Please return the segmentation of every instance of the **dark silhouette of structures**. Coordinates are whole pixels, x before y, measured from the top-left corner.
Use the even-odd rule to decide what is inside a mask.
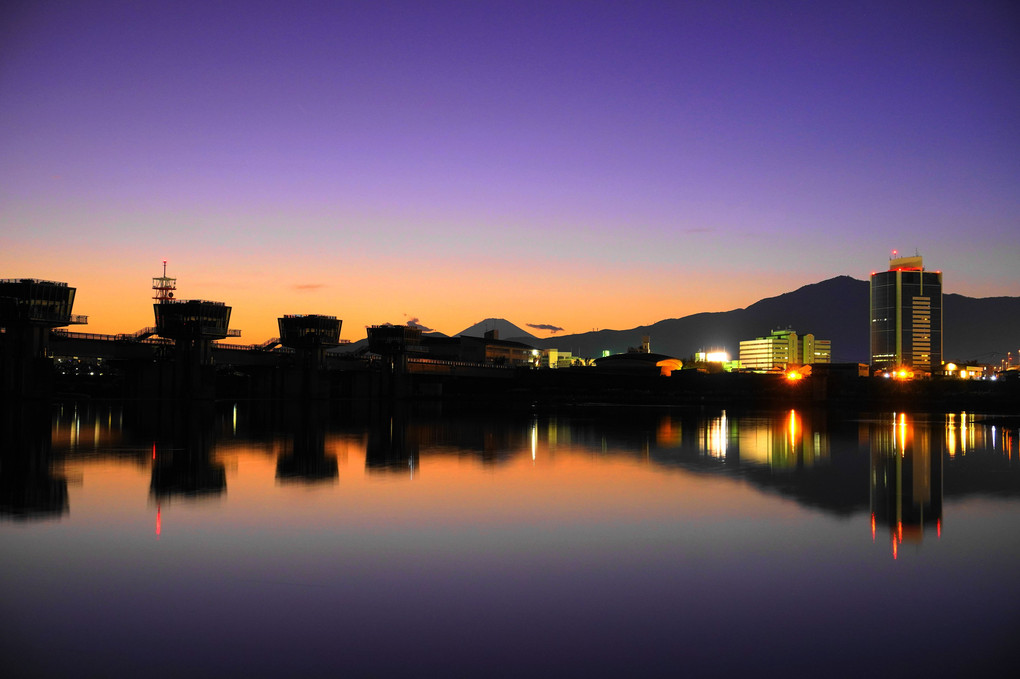
[[[15,397],[36,397],[49,395],[53,369],[52,358],[49,353],[49,339],[52,328],[86,322],[85,316],[72,316],[72,309],[76,290],[65,283],[31,279],[0,280],[0,394]]]
[[[161,440],[171,443],[158,446],[153,442],[153,462],[151,471],[150,496],[158,501],[179,497],[191,498],[220,495],[226,491],[226,478],[224,466],[215,460],[212,454],[215,440],[214,413],[212,404],[206,402],[198,405],[176,403],[149,415],[155,422]]]
[[[214,373],[212,357],[212,342],[238,333],[231,333],[228,329],[231,311],[230,307],[221,302],[198,300],[178,300],[173,297],[177,279],[166,277],[166,263],[164,260],[164,275],[153,279],[155,327],[155,334],[174,341],[172,361],[168,367],[168,380],[163,381],[165,392],[169,387],[169,395],[192,397],[212,397],[214,388]]]
[[[0,408],[0,518],[12,518],[18,520],[34,520],[60,517],[69,511],[67,479],[53,472],[52,436],[49,406],[37,403]]]
[[[380,387],[385,395],[404,396],[409,393],[408,375],[408,356],[412,353],[423,354],[422,341],[422,330],[418,327],[403,325],[387,325],[368,326],[368,343],[370,351],[383,357],[383,374]]]
[[[329,396],[329,383],[322,378],[326,363],[326,350],[340,345],[340,333],[342,321],[334,316],[320,315],[286,315],[279,318],[280,344],[295,351],[292,378],[286,390],[288,395],[311,396]]]

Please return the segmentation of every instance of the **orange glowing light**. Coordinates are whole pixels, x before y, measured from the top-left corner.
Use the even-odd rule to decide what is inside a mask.
[[[792,370],[786,373],[786,379],[791,382],[796,381],[803,379],[803,375],[800,371]]]
[[[871,531],[873,542],[876,540],[876,520],[875,515],[873,512],[871,515]]]
[[[161,506],[157,505],[156,529],[155,532],[158,539],[161,534]]]
[[[905,452],[907,445],[907,423],[905,414],[901,413],[899,416],[898,436],[899,440],[899,445],[901,457],[905,456]],[[902,538],[902,528],[900,532]]]

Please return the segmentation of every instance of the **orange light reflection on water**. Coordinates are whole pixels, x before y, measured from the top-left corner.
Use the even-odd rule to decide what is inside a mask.
[[[519,523],[647,522],[653,516],[680,516],[710,518],[742,517],[761,511],[794,517],[798,511],[726,477],[707,477],[650,463],[630,451],[609,450],[594,456],[591,448],[532,440],[496,462],[479,459],[477,451],[443,448],[421,449],[416,474],[366,469],[366,444],[362,437],[326,437],[325,455],[337,457],[338,476],[334,481],[281,482],[276,471],[281,447],[234,442],[216,446],[206,464],[225,468],[226,489],[198,496],[164,495],[156,499],[151,495],[152,471],[148,454],[139,459],[86,458],[66,461],[63,472],[82,481],[70,490],[71,519],[119,525],[127,532],[143,525],[152,536],[152,513],[155,509],[155,535],[165,539],[164,520],[173,527],[173,534],[201,529],[211,515],[238,530],[288,524],[308,527],[341,526],[361,532],[380,528],[501,525]]]

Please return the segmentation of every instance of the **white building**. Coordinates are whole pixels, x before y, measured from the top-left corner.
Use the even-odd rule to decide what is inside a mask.
[[[831,362],[831,341],[816,339],[812,333],[799,338],[796,332],[790,329],[773,331],[768,337],[760,337],[753,340],[740,341],[740,364],[745,369],[765,371],[786,369],[790,366]]]

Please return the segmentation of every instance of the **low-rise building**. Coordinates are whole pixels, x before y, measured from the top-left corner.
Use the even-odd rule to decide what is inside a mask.
[[[793,329],[773,330],[769,336],[740,341],[740,363],[742,368],[757,371],[782,371],[791,366],[827,363],[831,362],[831,341],[818,339],[811,333],[800,337]]]

